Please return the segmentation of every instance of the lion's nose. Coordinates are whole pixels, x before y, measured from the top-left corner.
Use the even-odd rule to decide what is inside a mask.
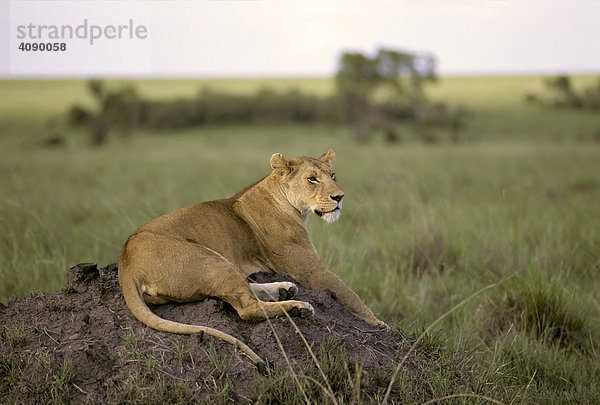
[[[341,194],[337,195],[331,195],[330,198],[335,201],[338,202],[340,202],[344,196],[344,194]]]

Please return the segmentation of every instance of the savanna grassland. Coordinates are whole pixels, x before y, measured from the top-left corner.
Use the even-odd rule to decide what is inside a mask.
[[[318,156],[331,147],[338,153],[335,165],[339,181],[346,194],[341,220],[329,226],[311,217],[308,228],[324,263],[350,285],[384,321],[415,336],[457,305],[428,334],[446,357],[471,373],[485,396],[504,403],[594,403],[600,398],[600,115],[589,112],[552,109],[524,103],[524,93],[541,89],[543,77],[476,77],[472,78],[444,78],[429,90],[432,97],[465,105],[469,115],[460,143],[418,141],[407,128],[401,134],[402,143],[388,144],[377,134],[366,144],[355,143],[345,127],[280,125],[211,127],[165,132],[141,131],[125,138],[116,134],[103,147],[91,147],[85,131],[67,126],[65,114],[72,103],[92,103],[81,80],[0,80],[0,302],[7,303],[12,295],[23,296],[32,290],[57,291],[63,284],[67,268],[81,262],[114,263],[127,236],[143,223],[159,215],[196,202],[229,196],[267,173],[270,154]],[[135,80],[141,94],[156,99],[192,96],[202,85],[227,92],[249,93],[266,86],[281,89],[295,88],[324,96],[335,89],[330,79],[220,79],[216,80]],[[439,374],[433,382],[441,396],[456,394],[453,383]],[[46,139],[58,133],[65,142],[50,147]],[[593,81],[591,77],[577,76],[576,87]],[[481,289],[494,285],[471,299],[463,301]],[[487,401],[457,397],[453,401]]]

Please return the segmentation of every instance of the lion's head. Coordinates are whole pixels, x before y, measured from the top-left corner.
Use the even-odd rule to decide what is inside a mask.
[[[283,187],[286,197],[291,204],[304,215],[311,211],[329,223],[337,220],[340,216],[344,194],[343,190],[337,185],[335,174],[331,165],[335,156],[334,151],[330,150],[317,159],[304,156],[286,160],[281,154],[277,153],[272,155],[270,162],[274,174],[280,177],[280,183]]]

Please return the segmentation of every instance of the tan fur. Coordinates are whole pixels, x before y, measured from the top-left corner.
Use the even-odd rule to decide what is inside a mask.
[[[147,304],[158,304],[170,301],[187,302],[200,300],[208,296],[217,297],[231,304],[242,319],[256,321],[289,313],[307,316],[315,312],[307,302],[288,300],[267,303],[266,297],[285,298],[295,293],[296,288],[292,283],[250,284],[245,277],[259,271],[271,271],[290,276],[309,289],[328,289],[353,313],[373,326],[386,327],[338,277],[323,266],[307,232],[306,223],[309,213],[314,212],[330,223],[338,218],[342,204],[343,192],[336,182],[331,163],[335,154],[330,150],[320,158],[298,157],[287,161],[279,154],[274,154],[269,161],[273,172],[228,199],[206,202],[186,207],[148,222],[132,234],[125,244],[119,258],[119,281],[128,307],[141,322],[157,330],[185,334],[203,332],[225,340],[239,347],[259,365],[262,361],[250,348],[232,336],[208,327],[183,324],[162,319],[150,311]]]

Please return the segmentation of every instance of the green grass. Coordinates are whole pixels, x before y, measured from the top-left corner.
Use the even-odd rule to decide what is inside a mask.
[[[6,302],[11,295],[23,296],[33,289],[56,291],[62,286],[67,267],[82,262],[113,263],[129,233],[149,219],[188,204],[228,196],[267,173],[271,153],[319,155],[331,147],[337,152],[336,172],[347,195],[341,220],[329,226],[312,217],[308,228],[324,263],[338,274],[386,320],[416,334],[477,289],[511,276],[510,280],[472,300],[443,320],[435,330],[447,361],[458,359],[460,369],[474,372],[482,393],[504,402],[581,403],[596,401],[600,394],[599,343],[600,296],[600,145],[593,142],[600,129],[600,115],[583,112],[545,109],[522,102],[528,86],[539,86],[543,79],[535,77],[444,79],[432,92],[434,97],[462,103],[472,112],[467,132],[476,143],[424,145],[413,141],[390,146],[378,140],[365,145],[354,144],[345,128],[286,126],[202,128],[168,133],[140,133],[128,138],[112,138],[104,148],[90,148],[84,133],[67,128],[61,115],[72,102],[90,102],[83,82],[75,80],[39,81],[0,81],[0,282],[0,301]],[[334,88],[328,79],[224,80],[137,80],[141,91],[151,97],[191,96],[203,83],[225,91],[249,92],[269,84],[278,89],[295,87],[325,95]],[[431,374],[432,389],[439,397],[456,393],[462,385],[441,371]],[[67,141],[65,147],[47,148],[40,142],[53,130],[61,131]],[[273,395],[283,395],[274,379]],[[578,87],[592,78],[577,77]]]
[[[65,357],[61,363],[52,367],[50,357],[43,353],[25,353],[17,351],[0,357],[0,374],[3,378],[7,391],[3,392],[3,402],[13,404],[40,401],[44,403],[62,404],[69,402],[69,397],[73,372],[71,360]]]

